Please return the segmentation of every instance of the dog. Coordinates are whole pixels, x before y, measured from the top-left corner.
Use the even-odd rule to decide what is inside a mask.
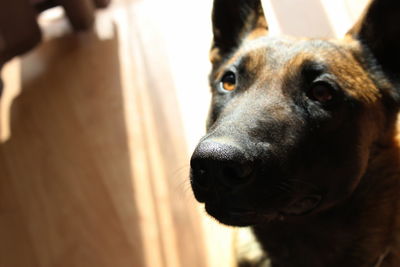
[[[210,54],[212,69],[209,77],[212,95],[206,134],[200,141],[191,158],[190,181],[196,200],[205,204],[205,211],[221,223],[232,226],[251,226],[257,240],[268,257],[272,267],[400,266],[400,157],[399,128],[397,121],[400,99],[400,0],[372,0],[360,19],[342,39],[326,40],[269,36],[267,23],[260,0],[214,0],[212,16],[213,28],[213,41]]]

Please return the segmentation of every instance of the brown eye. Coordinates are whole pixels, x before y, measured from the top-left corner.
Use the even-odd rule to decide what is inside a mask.
[[[311,87],[311,88],[308,93],[308,97],[313,100],[322,103],[326,103],[332,100],[334,96],[334,90],[330,84],[320,82],[315,84]]]
[[[222,78],[220,84],[223,90],[230,91],[232,91],[236,89],[236,75],[231,71],[229,71],[225,73]]]

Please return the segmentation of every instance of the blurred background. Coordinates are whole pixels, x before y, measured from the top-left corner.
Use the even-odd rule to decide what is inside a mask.
[[[209,218],[193,198],[188,179],[190,154],[204,131],[209,99],[208,74],[210,67],[207,54],[211,43],[211,0],[110,0],[21,0],[0,0],[0,66],[4,87],[0,102],[0,267],[216,267],[233,266],[232,228],[223,226]],[[263,3],[272,34],[320,37],[343,36],[362,11],[368,0],[265,0]]]

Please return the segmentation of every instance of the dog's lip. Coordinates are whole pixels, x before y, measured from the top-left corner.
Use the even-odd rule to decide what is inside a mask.
[[[205,202],[205,208],[208,214],[215,218],[220,222],[227,225],[236,226],[247,226],[256,225],[258,218],[258,212],[252,209],[247,208],[231,207],[224,206],[213,202]]]
[[[206,201],[205,204],[206,206],[211,208],[220,210],[227,214],[236,215],[242,215],[253,214],[257,213],[254,209],[243,207],[234,207],[221,204],[218,204],[214,202]]]
[[[308,195],[301,198],[298,198],[290,202],[287,206],[280,210],[280,213],[287,216],[302,216],[310,213],[316,209],[319,205],[321,203],[322,197],[321,195]]]
[[[257,214],[258,213],[254,210],[245,208],[232,208],[227,210],[227,213],[232,216],[249,216]]]

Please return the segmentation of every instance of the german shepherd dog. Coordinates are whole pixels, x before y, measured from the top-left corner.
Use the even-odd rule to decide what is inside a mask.
[[[212,71],[210,75],[212,102],[207,125],[207,133],[200,141],[191,158],[191,184],[196,199],[205,205],[206,212],[223,224],[234,226],[250,226],[262,248],[267,253],[273,267],[381,266],[400,267],[400,147],[397,122],[400,94],[400,0],[376,0],[371,2],[362,17],[343,39],[331,40],[280,38],[268,36],[268,27],[260,0],[215,0],[213,7],[213,42],[211,52]]]

